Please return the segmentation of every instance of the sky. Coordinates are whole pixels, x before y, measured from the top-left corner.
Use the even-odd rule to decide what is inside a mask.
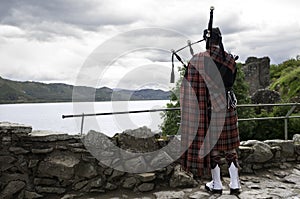
[[[189,0],[185,1],[173,0],[165,1],[159,0],[23,0],[1,0],[0,5],[0,77],[20,81],[37,81],[47,83],[61,83],[99,87],[138,89],[145,88],[168,88],[171,68],[171,48],[177,49],[185,45],[187,40],[196,41],[202,39],[203,30],[207,28],[210,6],[215,6],[213,27],[220,27],[222,33],[225,50],[241,57],[238,61],[243,63],[250,56],[262,57],[267,56],[271,58],[271,64],[278,64],[288,59],[293,58],[300,54],[300,1],[294,0],[253,0],[249,1],[231,0]],[[198,52],[204,49],[204,42],[193,49]],[[190,57],[188,52],[182,52],[183,59],[187,61]],[[180,75],[176,71],[176,79]]]

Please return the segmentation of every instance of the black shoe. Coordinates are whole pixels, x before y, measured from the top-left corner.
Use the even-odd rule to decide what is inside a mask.
[[[241,192],[239,188],[235,189],[231,189],[230,187],[230,195],[239,195]]]
[[[209,188],[206,184],[205,186],[205,189],[209,192],[213,194],[218,194],[222,195],[222,189],[213,189]]]

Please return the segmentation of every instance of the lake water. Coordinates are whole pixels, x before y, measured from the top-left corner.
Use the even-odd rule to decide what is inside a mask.
[[[66,115],[96,113],[138,110],[142,110],[164,108],[168,100],[153,100],[151,101],[131,101],[105,102],[63,103],[43,103],[21,104],[4,104],[0,105],[0,121],[4,121],[23,124],[32,126],[34,130],[44,130],[48,131],[72,134],[79,134],[81,130],[81,117],[73,118],[68,118],[62,119],[62,115]],[[102,132],[109,136],[113,136],[116,133],[121,132],[127,129],[134,129],[142,126],[146,126],[154,131],[158,131],[162,121],[161,116],[161,112],[154,112],[150,113],[138,113],[119,115],[112,115],[85,117],[84,122],[83,133],[87,133],[90,130],[94,130]]]

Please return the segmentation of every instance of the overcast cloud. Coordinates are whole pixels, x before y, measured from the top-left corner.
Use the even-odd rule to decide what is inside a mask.
[[[299,54],[300,38],[300,2],[296,0],[277,1],[273,0],[262,1],[258,0],[247,1],[233,0],[224,1],[220,0],[199,0],[177,1],[144,0],[45,0],[5,0],[0,2],[0,77],[23,81],[60,82],[71,84],[76,84],[78,76],[91,53],[108,40],[118,37],[126,32],[144,28],[154,27],[168,30],[155,35],[138,31],[123,41],[122,45],[132,45],[138,43],[156,46],[161,45],[169,48],[173,41],[175,49],[186,44],[186,39],[181,41],[180,35],[193,41],[201,39],[203,30],[207,27],[210,5],[215,6],[214,25],[221,28],[225,49],[240,56],[240,61],[244,62],[248,56],[270,56],[271,63],[278,64]],[[101,76],[92,77],[93,71],[83,77],[90,79],[98,79],[96,87],[106,86],[110,87],[121,86],[127,88],[147,87],[147,82],[152,86],[162,84],[170,77],[171,66],[170,61],[171,55],[167,53],[165,49],[158,50],[152,49],[120,55],[120,59],[112,60],[111,66],[107,68]],[[196,47],[195,51],[204,49],[204,42],[202,47]],[[183,57],[188,59],[188,53]],[[153,71],[158,66],[159,70]]]

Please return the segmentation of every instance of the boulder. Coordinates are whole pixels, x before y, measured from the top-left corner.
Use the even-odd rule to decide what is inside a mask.
[[[173,175],[171,176],[169,184],[170,184],[170,187],[175,188],[188,188],[197,186],[197,182],[193,179],[193,175],[194,174],[183,171],[180,167],[180,165],[177,165],[174,169]]]
[[[259,141],[249,141],[249,143],[247,143],[248,141],[243,145],[247,146],[246,143],[249,146],[250,143],[254,145],[252,147],[254,150],[254,152],[247,157],[246,157],[244,161],[250,163],[262,163],[266,162],[271,159],[273,158],[273,154],[271,150],[271,147],[267,144],[263,142]]]
[[[295,134],[293,137],[294,146],[295,154],[296,152],[299,156],[300,154],[300,134]]]
[[[281,158],[284,159],[290,158],[294,157],[294,151],[295,153],[294,146],[294,141],[290,140],[267,140],[263,142],[273,147],[280,147],[281,151],[280,149]]]

